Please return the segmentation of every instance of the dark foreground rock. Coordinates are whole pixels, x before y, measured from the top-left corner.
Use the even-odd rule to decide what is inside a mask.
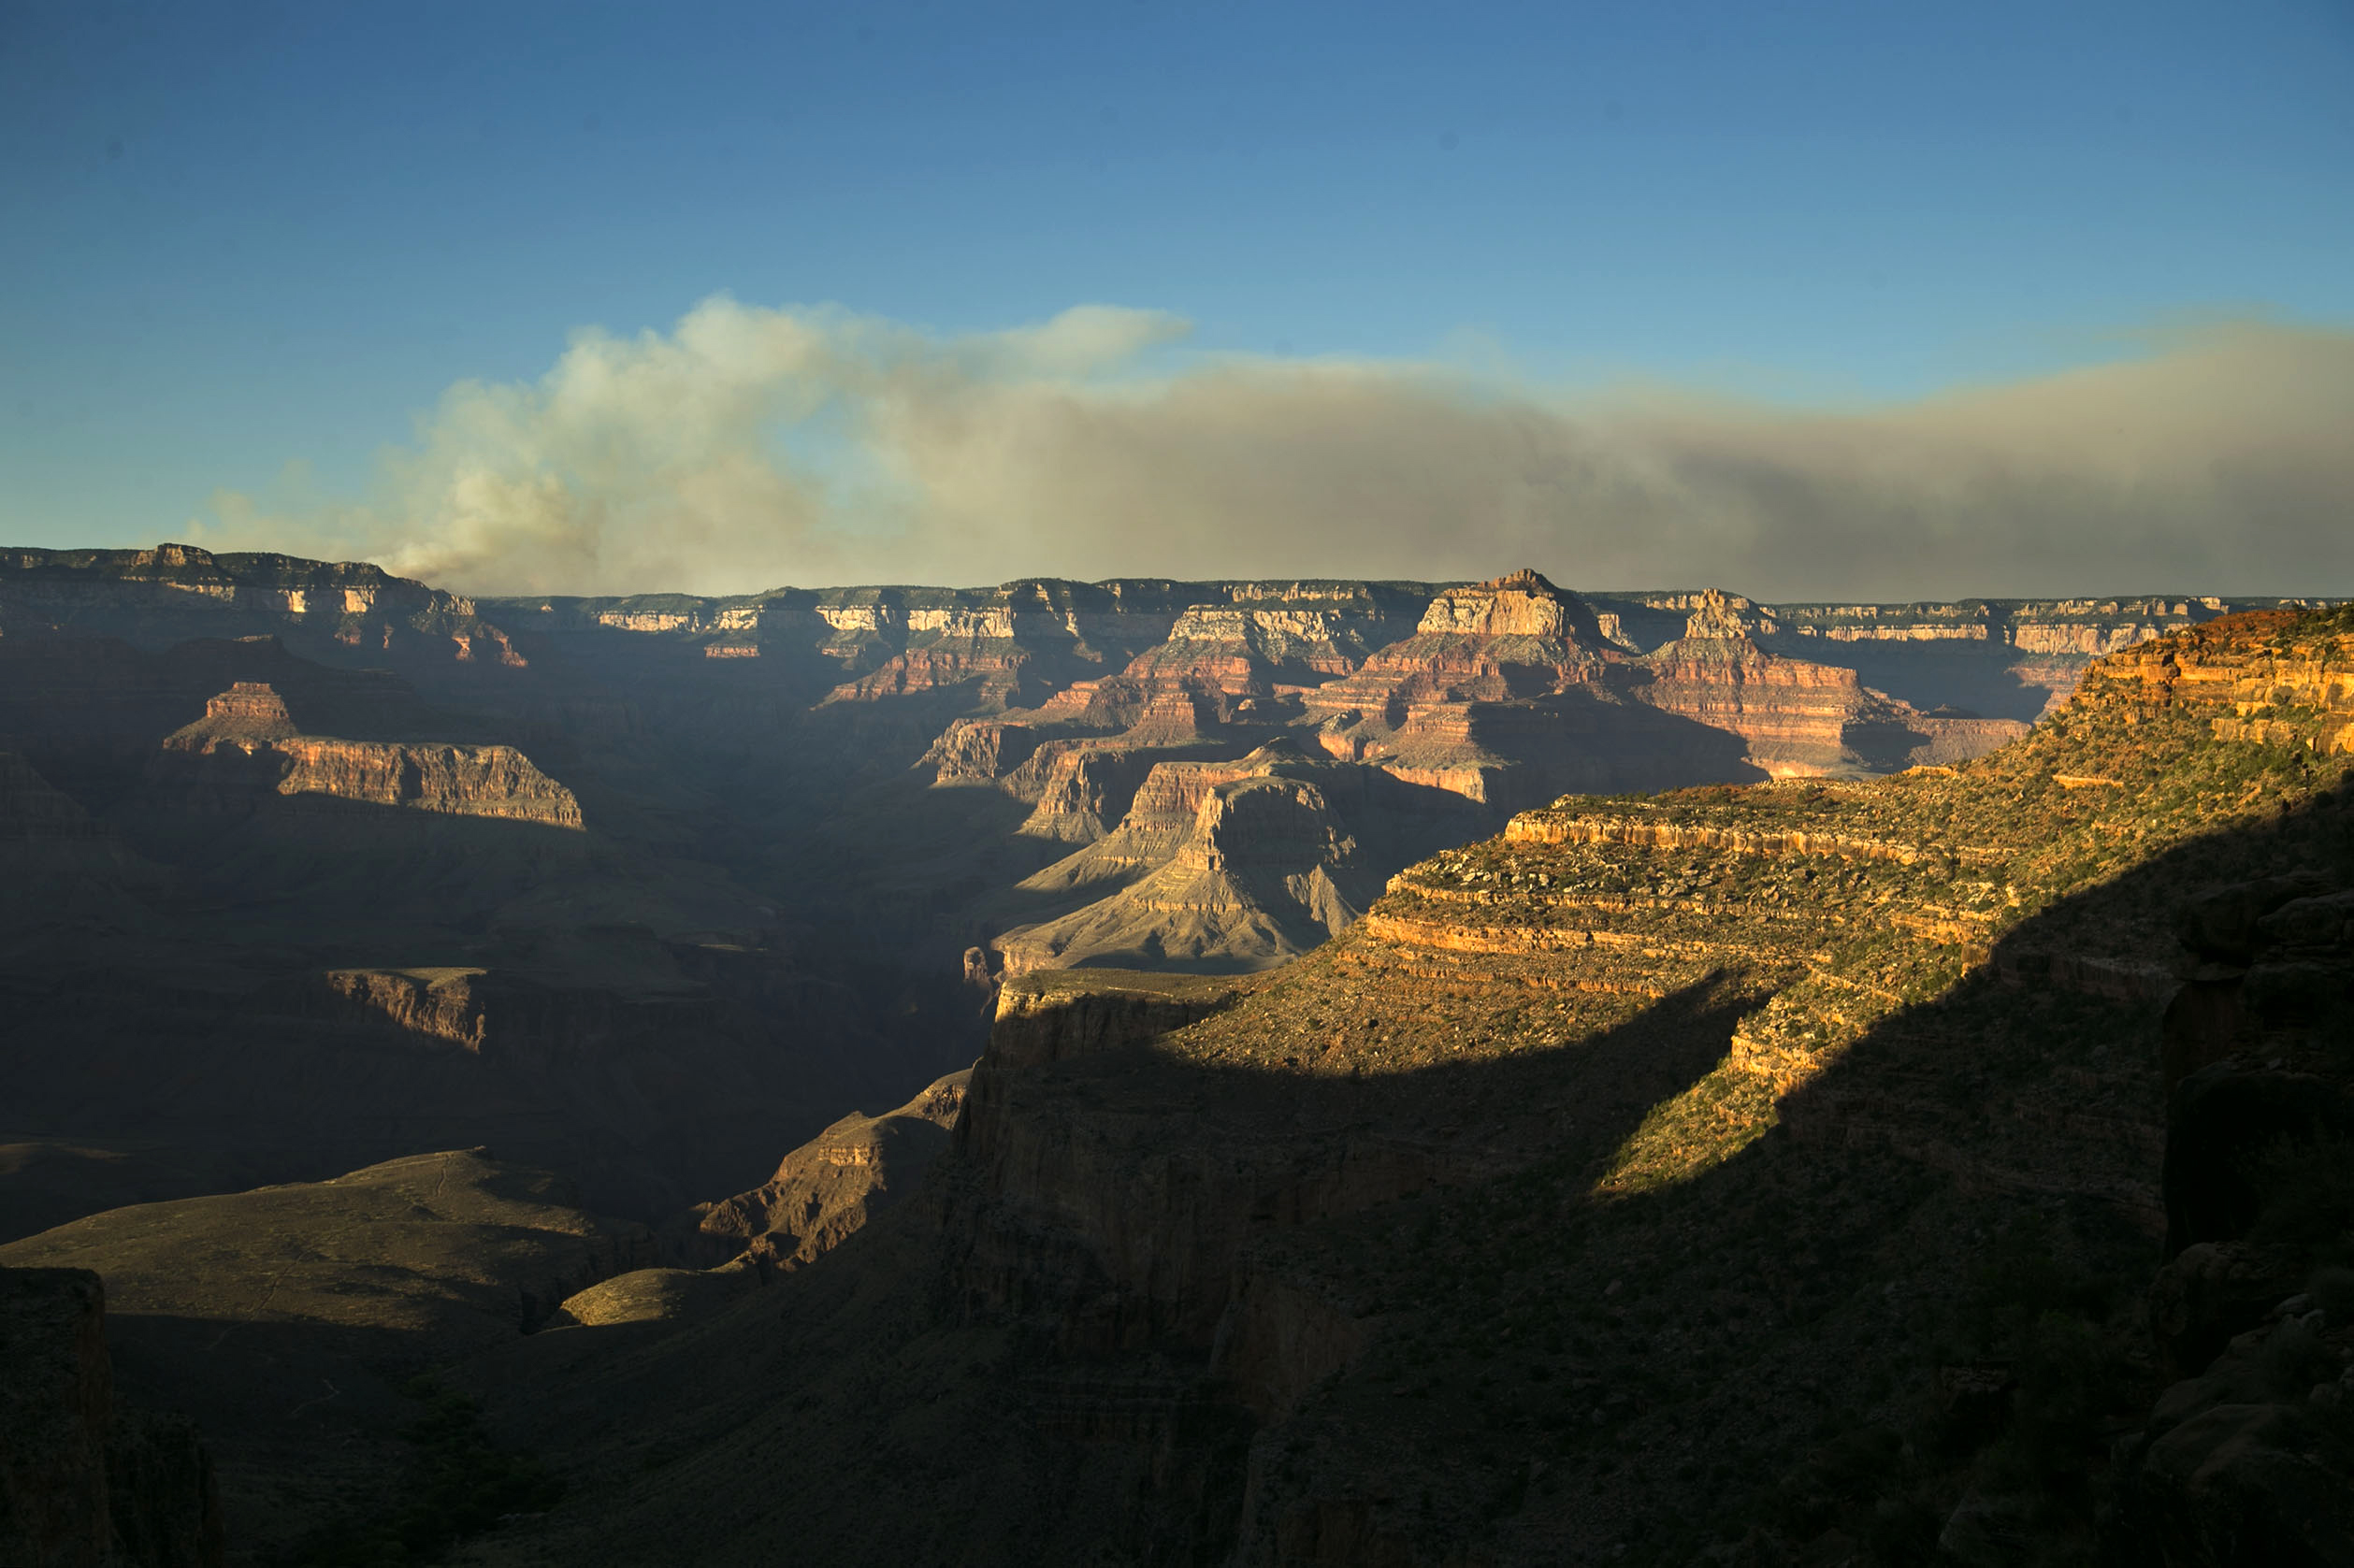
[[[0,1563],[25,1568],[215,1568],[223,1561],[223,1526],[209,1459],[189,1421],[117,1406],[104,1328],[104,1288],[97,1275],[82,1269],[0,1269]]]

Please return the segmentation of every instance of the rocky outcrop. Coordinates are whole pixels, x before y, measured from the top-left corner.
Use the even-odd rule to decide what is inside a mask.
[[[2292,611],[2274,611],[2208,626],[2108,659],[2089,672],[2080,692],[2149,710],[2180,709],[2200,712],[2217,739],[2303,750],[2325,756],[2354,751],[2354,676],[2347,667],[2354,657],[2354,632],[2337,631],[2279,646],[2248,634],[2301,625]]]
[[[1524,568],[1484,583],[1442,592],[1433,598],[1417,629],[1417,635],[1470,637],[1482,639],[1519,638],[1591,643],[1597,633],[1590,609],[1573,596],[1564,594],[1536,571]]]
[[[280,741],[272,747],[291,764],[277,784],[283,796],[312,794],[405,809],[519,821],[578,830],[583,825],[579,803],[569,789],[543,775],[522,753],[511,747],[419,743],[391,745],[304,737]]]
[[[344,970],[329,971],[322,978],[329,995],[364,1015],[380,1017],[408,1037],[440,1043],[479,1055],[483,1048],[487,1026],[484,1004],[478,984],[486,971],[469,967],[424,970]]]
[[[873,1117],[854,1113],[836,1121],[812,1141],[787,1155],[763,1186],[695,1210],[691,1225],[672,1226],[669,1238],[679,1251],[700,1261],[744,1259],[757,1270],[791,1270],[808,1264],[865,1226],[874,1216],[915,1188],[928,1166],[944,1148],[964,1106],[970,1069],[941,1078],[895,1111]]]
[[[224,1535],[209,1459],[189,1424],[118,1408],[104,1325],[104,1288],[98,1275],[85,1269],[0,1268],[0,1561],[57,1568],[216,1568],[224,1560]]]
[[[1671,820],[1603,814],[1573,809],[1557,808],[1516,814],[1507,825],[1504,839],[1509,843],[1556,844],[1627,844],[1669,849],[1704,849],[1779,856],[1810,855],[1885,860],[1909,864],[1922,858],[1923,849],[1914,844],[1800,830],[1757,831]]]
[[[1001,990],[985,1065],[991,1072],[1024,1069],[1139,1046],[1230,1006],[1244,991],[1232,980],[1098,970],[1047,971],[1009,978]]]
[[[1379,624],[1365,617],[1349,617],[1322,610],[1235,605],[1229,607],[1195,607],[1179,615],[1162,644],[1134,659],[1123,673],[1132,680],[1148,683],[1193,682],[1235,696],[1267,696],[1278,683],[1313,684],[1352,672],[1369,653],[1365,633]]]
[[[567,1328],[604,1328],[641,1323],[673,1324],[703,1316],[758,1284],[757,1272],[747,1266],[722,1267],[707,1270],[659,1268],[634,1270],[598,1283],[565,1299],[542,1331],[553,1331]]]
[[[1413,636],[1378,651],[1349,679],[1327,683],[1306,697],[1311,713],[1348,714],[1396,728],[1404,725],[1409,710],[1437,703],[1454,704],[1537,697],[1592,681],[1618,652],[1602,637],[1589,606],[1529,570],[1435,596]]]
[[[1100,897],[1134,882],[1173,860],[1195,830],[1204,803],[1218,786],[1271,771],[1275,755],[1264,750],[1234,762],[1153,761],[1142,783],[1134,785],[1115,830],[1101,833],[1103,798],[1094,798],[1082,823],[1099,829],[1090,839],[1082,832],[1059,830],[1048,836],[1083,842],[1084,847],[1023,880],[1018,888],[1027,893],[1082,899]],[[1038,823],[1055,796],[1043,798],[1032,823]],[[1060,813],[1049,822],[1071,820]]]
[[[1154,772],[1164,781],[1163,793],[1182,799],[1186,782],[1200,784],[1200,800],[1185,836],[1156,867],[1117,892],[1062,918],[1007,931],[995,941],[1008,973],[1096,964],[1119,967],[1239,970],[1271,967],[1313,947],[1357,918],[1365,878],[1355,842],[1336,827],[1321,789],[1306,779],[1283,776],[1264,759],[1241,777],[1210,784],[1207,767],[1188,779],[1164,764]],[[1024,885],[1084,885],[1090,877],[1112,881],[1161,847],[1150,821],[1083,865],[1049,868]]]
[[[1302,693],[1303,725],[1312,726],[1315,743],[1336,760],[1378,768],[1405,783],[1508,810],[1573,789],[1633,785],[1659,769],[1683,782],[1726,776],[1734,762],[1690,754],[1682,737],[1638,733],[1618,695],[1632,675],[1623,650],[1604,634],[1590,606],[1529,570],[1434,597],[1414,636],[1375,652],[1354,674]]]
[[[522,753],[510,746],[438,742],[354,741],[296,733],[285,702],[268,683],[240,682],[208,701],[206,717],[171,733],[161,744],[165,756],[157,780],[198,811],[251,810],[257,795],[315,796],[396,808],[520,821],[570,829],[583,827],[579,803],[569,789],[543,775]]]
[[[934,783],[943,785],[973,784],[990,785],[1020,767],[1037,748],[1042,737],[1034,726],[995,719],[960,719],[951,724],[931,745],[917,766],[930,766],[934,771]]]
[[[1846,727],[1866,707],[1867,698],[1852,670],[1769,656],[1728,620],[1718,595],[1695,612],[1685,636],[1651,655],[1652,681],[1640,690],[1643,701],[1743,738],[1750,760],[1771,777],[1803,776],[1863,770],[1843,741]]]
[[[1697,597],[1683,636],[1649,655],[1650,681],[1637,690],[1641,700],[1745,740],[1749,761],[1771,777],[1800,777],[1888,771],[1906,766],[1953,765],[2025,735],[2028,726],[2016,721],[1926,714],[1862,684],[1854,669],[1769,655],[1753,639],[1753,632],[1769,634],[1773,623],[1736,607],[1733,597],[1712,589]]]
[[[1033,811],[1015,831],[1022,836],[1084,845],[1105,838],[1126,815],[1135,790],[1157,764],[1149,749],[1100,742],[1049,741],[1004,780],[1002,787],[1010,795],[1033,801]]]

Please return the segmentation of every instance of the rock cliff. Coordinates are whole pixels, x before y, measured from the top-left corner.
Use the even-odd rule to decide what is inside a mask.
[[[1357,917],[1366,878],[1355,842],[1336,826],[1323,794],[1309,778],[1287,775],[1281,757],[1260,753],[1238,766],[1160,764],[1148,779],[1120,832],[1032,877],[1022,886],[1043,892],[1120,882],[1126,885],[1067,916],[1007,931],[996,941],[1007,973],[1093,964],[1248,970],[1278,965],[1339,932]],[[1185,822],[1182,838],[1171,832],[1171,816]],[[1195,803],[1188,821],[1181,814],[1190,797]]]
[[[387,807],[523,821],[576,830],[582,827],[580,806],[569,789],[543,775],[523,754],[509,746],[348,740],[297,733],[282,698],[266,683],[240,682],[208,700],[205,717],[175,731],[161,741],[167,762],[159,778],[185,794],[192,807],[218,811],[251,810],[254,794],[267,790],[282,797],[317,796]]]
[[[1770,777],[1852,775],[1964,760],[2027,733],[2019,721],[1923,713],[1897,699],[1864,686],[1854,669],[1768,654],[1752,635],[1773,631],[1775,623],[1739,608],[1731,597],[1711,589],[1697,597],[1683,636],[1654,650],[1648,657],[1651,679],[1638,693],[1645,702],[1743,738],[1749,761]]]
[[[691,1224],[672,1227],[673,1244],[700,1265],[746,1259],[758,1268],[789,1270],[807,1264],[846,1239],[891,1202],[916,1188],[929,1164],[944,1148],[965,1105],[970,1069],[937,1080],[903,1106],[875,1117],[853,1113],[828,1127],[817,1138],[787,1154],[763,1186],[696,1210]]]
[[[2354,1197],[2332,1175],[2354,1143],[2354,1071],[2340,1032],[2354,997],[2354,890],[2308,870],[2208,889],[2180,910],[2184,983],[2168,1004],[2160,1061],[2169,1100],[2164,1177],[2170,1257],[2150,1286],[2148,1315],[2164,1387],[2142,1428],[2118,1445],[2118,1505],[2110,1534],[2116,1556],[2187,1563],[2322,1561],[2354,1552]],[[2328,714],[2330,677],[2345,672],[2350,647],[2292,661],[2320,679],[2304,686],[2305,701],[2274,704],[2273,659],[2235,679],[2243,698]]]
[[[264,553],[217,554],[195,546],[166,543],[152,549],[61,551],[16,548],[0,551],[0,635],[54,632],[113,636],[150,647],[198,637],[281,634],[321,652],[337,650],[420,666],[464,666],[473,672],[520,670],[527,664],[505,631],[481,617],[473,602],[390,574],[368,563],[325,563]]]
[[[0,1268],[0,1561],[52,1568],[217,1568],[224,1561],[223,1529],[210,1460],[190,1424],[122,1408],[116,1400],[105,1331],[104,1288],[98,1276],[84,1269]]]

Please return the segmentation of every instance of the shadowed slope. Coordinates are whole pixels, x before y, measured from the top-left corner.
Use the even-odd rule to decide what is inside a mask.
[[[404,1158],[331,1180],[108,1211],[0,1247],[0,1265],[94,1270],[106,1280],[117,1384],[142,1404],[196,1413],[217,1461],[234,1561],[255,1561],[336,1515],[399,1462],[397,1431],[412,1417],[395,1390],[409,1375],[537,1327],[563,1299],[603,1276],[652,1260],[648,1232],[584,1215],[555,1178],[466,1151]]]

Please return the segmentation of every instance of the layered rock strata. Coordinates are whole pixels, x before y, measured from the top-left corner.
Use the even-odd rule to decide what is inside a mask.
[[[510,746],[348,740],[297,733],[283,699],[268,683],[240,682],[208,701],[205,718],[175,731],[161,742],[167,763],[163,777],[181,789],[197,809],[232,810],[264,791],[282,797],[318,796],[372,805],[528,822],[575,830],[582,827],[581,808],[570,790],[542,774],[522,753]]]
[[[2015,721],[1929,715],[1862,685],[1853,669],[1768,655],[1753,638],[1753,630],[1770,634],[1774,623],[1740,611],[1728,597],[1712,590],[1698,597],[1683,636],[1649,655],[1651,681],[1639,690],[1643,701],[1743,738],[1749,760],[1771,777],[1787,777],[1885,771],[1910,765],[1944,764],[1976,755],[2026,733],[2027,726]]]
[[[1249,970],[1278,965],[1346,928],[1357,916],[1366,879],[1356,843],[1336,823],[1321,791],[1307,778],[1284,776],[1276,761],[1262,758],[1234,770],[1212,765],[1161,764],[1147,782],[1160,784],[1142,822],[1034,876],[1022,885],[1043,892],[1119,880],[1128,885],[1068,916],[1008,931],[996,941],[1006,972],[1095,964]],[[1163,819],[1190,795],[1199,798],[1181,838],[1172,842]]]
[[[285,632],[321,648],[490,670],[521,670],[527,663],[504,630],[481,617],[473,601],[392,575],[368,563],[325,563],[264,553],[214,554],[195,546],[166,543],[152,549],[62,551],[17,548],[0,551],[0,634],[54,631],[119,636],[151,646],[195,637]]]

